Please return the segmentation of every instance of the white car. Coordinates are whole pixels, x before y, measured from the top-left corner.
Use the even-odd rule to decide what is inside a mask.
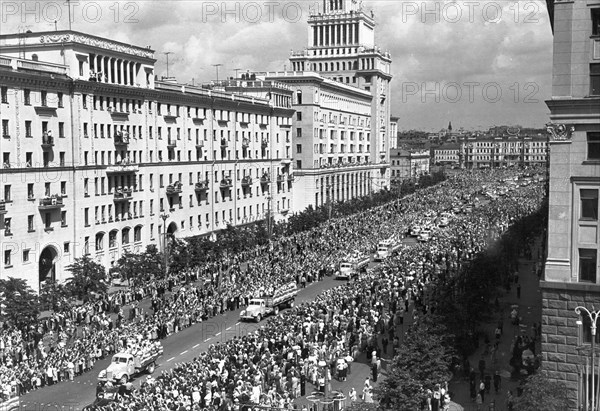
[[[419,234],[417,238],[418,241],[424,242],[428,242],[431,238],[431,234],[430,230],[422,230]]]

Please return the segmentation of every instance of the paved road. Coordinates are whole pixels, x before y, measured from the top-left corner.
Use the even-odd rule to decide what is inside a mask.
[[[190,361],[200,353],[206,351],[210,345],[218,342],[222,343],[236,336],[246,335],[253,332],[264,323],[239,323],[239,317],[240,310],[230,311],[188,328],[163,340],[164,353],[155,372],[157,374],[164,370],[168,370],[178,363]],[[78,377],[71,382],[64,382],[29,393],[21,398],[22,410],[34,411],[49,410],[79,410],[94,401],[97,374],[109,365],[110,357],[97,362],[93,370]],[[342,284],[342,282],[326,276],[323,281],[312,284],[300,291],[296,300],[296,304],[314,300],[316,296],[326,290]],[[145,376],[143,375],[135,379],[134,385],[138,386]]]
[[[163,340],[164,353],[159,362],[154,375],[160,375],[161,371],[170,370],[178,363],[190,361],[200,353],[206,351],[211,344],[222,343],[236,336],[242,336],[253,332],[267,320],[259,324],[238,321],[241,309],[234,311],[230,311],[188,328]],[[98,373],[109,365],[110,357],[97,362],[91,371],[77,377],[72,381],[67,381],[29,393],[21,397],[21,410],[34,411],[77,411],[90,404],[95,400],[95,392]],[[322,281],[310,284],[307,288],[300,290],[296,300],[296,304],[312,301],[324,291],[345,283],[326,276]],[[352,380],[363,381],[370,371],[367,366],[359,368],[362,372],[357,372]],[[144,374],[134,379],[134,385],[138,387],[146,376]],[[407,244],[417,244],[416,238],[408,237],[402,241]],[[149,309],[150,303],[147,298],[139,305],[144,309]],[[375,267],[379,263],[371,262],[369,268]],[[357,391],[363,388],[356,384]]]

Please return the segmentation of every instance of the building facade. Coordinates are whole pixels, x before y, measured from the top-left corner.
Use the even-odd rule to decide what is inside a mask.
[[[284,83],[290,86],[294,93],[293,104],[295,111],[292,130],[295,190],[298,194],[294,196],[294,211],[300,211],[309,206],[317,207],[331,202],[344,201],[369,194],[378,188],[378,178],[381,174],[382,164],[372,162],[371,110],[372,94],[359,88],[325,78],[317,73],[305,72],[260,73],[258,78]]]
[[[462,147],[458,144],[444,144],[443,146],[437,147],[433,149],[433,163],[436,165],[459,165],[459,154]]]
[[[390,150],[399,148],[398,147],[398,127],[399,117],[392,116],[390,119]]]
[[[401,180],[411,178],[417,178],[423,175],[429,174],[430,170],[430,152],[427,150],[413,150],[393,149],[391,152],[391,163],[392,181]]]
[[[459,162],[461,163],[461,167],[469,169],[478,168],[492,168],[516,166],[529,166],[546,164],[547,158],[547,137],[537,136],[533,137],[525,136],[519,137],[485,137],[462,139],[460,143]]]
[[[370,131],[371,141],[369,154],[371,163],[382,164],[378,172],[371,176],[374,190],[390,188],[390,172],[389,168],[391,140],[390,125],[390,102],[391,56],[375,45],[375,21],[372,13],[367,13],[362,6],[362,2],[355,0],[323,0],[320,7],[310,8],[308,48],[300,52],[293,52],[290,58],[293,71],[300,72],[315,72],[326,78],[369,92],[372,96]],[[312,138],[316,141],[320,136],[314,134]]]
[[[584,311],[579,316],[574,309],[580,305],[591,311],[600,305],[599,251],[600,243],[600,229],[598,219],[598,200],[600,188],[600,3],[591,0],[547,2],[553,16],[554,44],[553,79],[552,99],[547,102],[551,114],[548,129],[551,136],[550,149],[548,237],[542,292],[542,366],[552,378],[563,383],[569,388],[570,410],[591,409],[592,390],[590,366],[591,320]],[[600,367],[596,367],[596,384]],[[595,336],[598,343],[600,333]]]
[[[269,94],[258,88],[253,95],[241,95],[217,89],[190,86],[155,80],[153,50],[72,31],[0,35],[0,68],[2,137],[0,141],[2,199],[0,203],[2,263],[0,269],[0,278],[13,277],[24,278],[35,290],[46,279],[64,280],[69,274],[64,269],[77,257],[87,254],[108,268],[126,251],[138,252],[154,242],[161,247],[166,233],[176,237],[206,235],[231,225],[241,225],[269,217],[284,219],[292,204],[291,166],[283,167],[291,151],[292,91],[283,84],[271,85]]]

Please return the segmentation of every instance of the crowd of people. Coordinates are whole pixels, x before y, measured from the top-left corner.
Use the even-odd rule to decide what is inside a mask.
[[[399,344],[396,331],[411,298],[424,308],[431,302],[425,300],[424,285],[435,275],[454,272],[461,263],[484,249],[518,217],[530,213],[538,207],[542,197],[540,184],[521,188],[500,201],[490,201],[466,214],[459,214],[428,243],[403,247],[398,256],[388,260],[377,269],[360,276],[357,280],[326,291],[311,303],[298,306],[271,319],[256,334],[238,337],[224,344],[215,345],[190,363],[182,364],[157,378],[148,378],[140,388],[103,409],[159,410],[166,409],[235,409],[236,403],[249,402],[286,408],[306,392],[306,382],[321,390],[335,378],[343,378],[351,372],[353,360],[363,351],[374,363],[388,347],[381,344],[385,339],[394,347]],[[426,212],[438,213],[463,204],[476,205],[484,185],[487,190],[515,172],[508,169],[460,174],[436,186],[418,191],[410,196],[359,214],[333,220],[317,228],[275,241],[270,245],[227,257],[225,273],[211,265],[157,282],[64,312],[42,321],[36,329],[3,332],[0,341],[0,383],[17,385],[25,391],[68,379],[93,367],[95,361],[123,348],[123,340],[140,334],[151,340],[162,338],[200,321],[246,304],[250,298],[291,281],[298,283],[315,281],[323,276],[326,268],[337,263],[351,250],[370,254],[381,240],[407,231],[411,225],[421,223]],[[127,318],[120,314],[116,322],[111,321],[109,313],[122,311],[121,306],[144,297],[152,297],[152,309]],[[189,283],[177,288],[178,279],[184,278]],[[197,282],[205,274],[208,281]]]

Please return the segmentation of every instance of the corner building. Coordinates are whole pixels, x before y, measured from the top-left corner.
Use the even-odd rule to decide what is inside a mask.
[[[600,5],[596,0],[566,1],[548,1],[549,11],[553,15],[554,51],[552,100],[547,101],[551,122],[548,127],[551,134],[550,149],[548,234],[544,276],[541,286],[543,307],[542,316],[542,366],[550,377],[565,384],[569,388],[570,410],[591,409],[592,390],[591,383],[591,321],[587,315],[578,316],[574,310],[579,305],[591,310],[600,308],[600,287],[599,266],[600,229],[598,221],[598,201],[600,189]],[[596,362],[596,386],[600,368]],[[596,343],[600,342],[600,333],[596,333]],[[596,361],[600,356],[596,352]]]
[[[267,91],[262,87],[250,88],[251,95],[240,95],[212,87],[206,88],[155,80],[153,50],[73,31],[0,35],[0,115],[3,131],[0,141],[1,165],[0,238],[2,253],[0,278],[14,277],[26,279],[35,290],[46,279],[64,280],[69,274],[64,269],[76,258],[87,254],[108,268],[126,251],[139,252],[149,244],[163,245],[164,232],[177,237],[207,235],[231,225],[241,225],[267,218],[284,219],[292,206],[293,171],[289,160],[292,113],[292,91],[284,84],[270,84]]]
[[[339,95],[334,98],[344,101],[349,98],[350,88],[357,89],[353,97],[361,107],[358,112],[352,108],[341,106],[337,109],[347,112],[342,117],[363,116],[362,108],[366,95],[357,90],[363,91],[371,96],[369,111],[370,115],[368,146],[363,147],[367,152],[360,155],[369,157],[369,163],[377,166],[367,171],[368,193],[385,189],[390,187],[390,156],[391,138],[396,138],[390,130],[390,102],[391,56],[375,45],[375,20],[372,12],[368,13],[362,7],[362,2],[354,0],[323,0],[322,4],[311,9],[309,20],[308,48],[299,52],[292,52],[290,60],[295,75],[293,81],[305,73],[309,76],[315,73],[324,78],[348,86],[348,88],[339,88]],[[314,126],[309,128],[309,134],[302,137],[294,136],[294,144],[301,143],[304,151],[306,146],[303,141],[312,140],[313,144],[308,144],[308,149],[313,149],[315,154],[321,154],[317,146],[322,143],[322,134],[331,127],[338,128],[340,134],[345,127],[348,134],[350,124],[334,124],[330,122],[320,123],[321,119],[314,117],[311,113],[309,118],[302,121],[312,121]],[[308,163],[302,162],[302,168],[295,166],[299,184],[313,193],[307,192],[307,196],[312,197],[318,195],[323,198],[318,168],[320,164],[313,161]],[[330,184],[334,192],[338,191],[338,177],[329,170]],[[313,100],[310,96],[306,103],[304,97],[301,105],[296,98],[294,104],[302,109]],[[345,182],[353,177],[340,170]],[[331,94],[333,86],[329,83],[322,83],[324,87],[329,87]]]

